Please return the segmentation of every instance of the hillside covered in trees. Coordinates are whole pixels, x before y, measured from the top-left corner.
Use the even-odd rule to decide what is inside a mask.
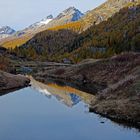
[[[56,58],[57,56],[65,54],[65,52],[70,52],[72,51],[71,48],[68,47],[73,45],[70,43],[73,43],[75,39],[78,35],[78,34],[72,31],[64,29],[61,30],[49,30],[42,32],[38,34],[33,38],[25,44],[23,46],[15,48],[15,54],[16,52],[18,56],[27,58],[32,59],[50,60],[52,60]]]
[[[61,61],[65,58],[71,59],[74,62],[78,62],[84,59],[89,58],[102,58],[112,56],[112,55],[127,51],[140,51],[140,45],[139,47],[140,41],[140,6],[130,6],[132,7],[122,9],[112,17],[98,25],[94,25],[90,28],[84,32],[79,35],[73,31],[66,29],[50,31],[45,31],[38,34],[24,45],[20,47],[15,49],[15,53],[16,52],[21,56],[27,57],[33,59],[39,59],[55,61]]]
[[[140,6],[136,6],[138,7],[133,7],[125,8],[121,10],[112,17],[96,26],[93,26],[86,31],[84,32],[76,39],[71,47],[73,48],[77,48],[75,51],[70,54],[70,56],[73,60],[73,58],[78,61],[85,58],[95,58],[106,57],[111,56],[115,54],[118,54],[125,51],[140,51]]]

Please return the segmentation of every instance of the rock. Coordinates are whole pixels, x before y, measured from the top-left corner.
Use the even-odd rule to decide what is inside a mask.
[[[11,90],[19,88],[22,88],[28,86],[30,82],[30,79],[24,76],[20,75],[15,75],[11,74],[1,71],[0,72],[0,82],[1,80],[0,85],[0,92],[6,91],[7,90]]]

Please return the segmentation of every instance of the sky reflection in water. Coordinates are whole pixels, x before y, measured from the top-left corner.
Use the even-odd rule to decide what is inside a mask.
[[[0,113],[1,111],[0,120],[0,140],[42,140],[46,139],[51,140],[71,140],[75,139],[80,140],[140,140],[140,134],[137,130],[133,129],[128,129],[120,126],[112,122],[107,119],[98,117],[95,113],[88,113],[88,107],[87,105],[90,101],[92,95],[85,94],[84,92],[72,89],[68,87],[66,88],[55,85],[46,85],[35,81],[33,87],[26,88],[0,97]],[[103,124],[100,122],[102,121],[106,122]],[[43,95],[46,94],[47,98]]]

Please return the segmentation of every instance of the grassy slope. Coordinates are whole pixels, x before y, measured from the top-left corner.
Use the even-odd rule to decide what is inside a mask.
[[[30,36],[26,35],[28,36],[17,37],[19,38],[14,38],[2,43],[1,45],[6,48],[8,49],[12,49],[10,48],[14,49],[16,47],[20,46],[25,43],[30,39],[33,37],[31,36]]]

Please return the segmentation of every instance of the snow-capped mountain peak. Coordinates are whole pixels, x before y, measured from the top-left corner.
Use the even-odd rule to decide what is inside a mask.
[[[72,21],[76,21],[80,19],[84,14],[79,11],[79,10],[74,7],[70,7],[68,8],[61,13],[56,17],[56,19],[60,19],[64,17],[73,16],[71,20]]]
[[[40,21],[45,21],[51,19],[53,19],[53,17],[54,16],[50,15],[45,18]]]
[[[0,40],[8,37],[12,35],[16,32],[15,30],[8,26],[1,26],[0,29]]]
[[[0,28],[0,34],[6,34],[10,35],[16,32],[15,31],[15,30],[8,26],[3,26],[1,27]]]
[[[29,28],[33,28],[40,27],[40,26],[48,24],[52,19],[53,21],[53,17],[54,16],[50,15],[40,21],[33,24],[29,26]]]
[[[54,16],[50,15],[40,21],[39,23],[42,24],[46,24],[44,25],[48,24],[52,19],[53,21],[53,17]]]

